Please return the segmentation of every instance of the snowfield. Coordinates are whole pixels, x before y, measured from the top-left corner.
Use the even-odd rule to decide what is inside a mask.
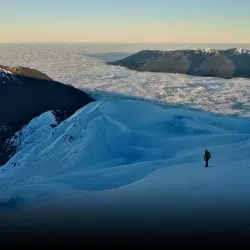
[[[202,111],[194,111],[168,107],[163,107],[137,100],[120,100],[110,101],[100,100],[87,105],[78,111],[72,116],[54,128],[55,121],[52,114],[48,112],[35,119],[12,139],[17,145],[19,150],[9,162],[0,169],[0,222],[1,226],[30,227],[34,226],[48,228],[48,230],[64,230],[61,225],[67,225],[67,231],[82,223],[87,230],[155,230],[160,226],[165,226],[172,232],[188,232],[194,230],[226,231],[245,230],[250,226],[250,121],[245,119],[216,116]],[[205,148],[213,155],[206,169],[203,157]]]

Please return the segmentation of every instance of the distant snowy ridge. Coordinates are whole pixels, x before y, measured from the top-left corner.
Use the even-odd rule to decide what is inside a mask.
[[[206,48],[202,50],[199,50],[205,53],[216,53],[217,51],[217,50],[210,48]]]
[[[229,52],[233,54],[239,54],[237,55],[246,54],[250,54],[250,50],[242,48],[236,48],[225,50],[221,50],[210,48],[205,48],[203,49],[194,49],[180,50],[176,50],[176,52],[189,52],[191,51],[198,52],[206,54],[219,54],[225,52]],[[153,52],[157,54],[164,55],[170,53],[168,52],[173,52],[175,51],[170,51],[152,50],[144,50],[140,51],[136,54],[144,54],[148,52]]]
[[[235,51],[235,53],[240,54],[250,54],[250,50],[249,50],[242,48],[236,48]]]
[[[246,54],[250,54],[250,50],[242,48],[235,48],[233,49],[225,50],[239,55]],[[210,48],[207,48],[203,49],[199,50],[201,49],[196,50],[204,53],[213,54],[217,53],[218,54],[224,51],[222,50],[218,50]]]

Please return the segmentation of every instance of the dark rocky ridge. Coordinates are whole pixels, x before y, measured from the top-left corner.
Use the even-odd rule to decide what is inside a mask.
[[[26,124],[34,118],[47,111],[55,111],[55,115],[58,115],[57,119],[62,121],[74,113],[78,109],[91,102],[95,101],[84,92],[73,87],[59,82],[54,81],[44,74],[36,70],[22,67],[22,68],[16,68],[0,67],[0,146],[0,165],[5,164],[8,159],[8,153],[5,146],[6,140],[12,136]]]
[[[16,75],[23,76],[31,77],[32,78],[48,80],[54,80],[45,74],[35,69],[30,68],[26,67],[19,66],[10,68],[11,67],[4,66],[0,64],[0,68],[7,70]]]
[[[124,59],[108,64],[126,67],[133,70],[155,72],[178,73],[197,76],[218,77],[224,78],[241,77],[250,78],[250,51],[242,49],[216,50],[207,49],[205,50],[183,50],[169,51],[147,50],[141,51]]]

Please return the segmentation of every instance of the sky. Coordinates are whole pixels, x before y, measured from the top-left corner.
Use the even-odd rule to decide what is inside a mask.
[[[250,0],[41,0],[37,1],[31,0],[0,0],[0,20],[1,26],[0,39],[0,43],[24,43],[28,42],[55,43],[76,43],[80,42],[95,43],[213,43],[250,43]]]

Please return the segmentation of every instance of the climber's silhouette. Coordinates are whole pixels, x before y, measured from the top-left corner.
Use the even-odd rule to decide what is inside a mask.
[[[204,156],[204,160],[206,163],[205,167],[208,167],[208,162],[211,157],[211,154],[206,148]]]

